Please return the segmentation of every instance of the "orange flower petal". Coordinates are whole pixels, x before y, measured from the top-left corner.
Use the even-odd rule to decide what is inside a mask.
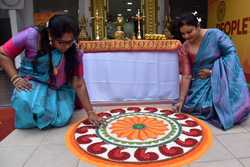
[[[113,132],[118,131],[126,131],[130,128],[111,128],[112,133]]]
[[[144,140],[148,138],[146,134],[145,135],[145,130],[140,130],[138,136],[138,137],[140,140]]]
[[[131,125],[126,124],[128,125],[118,124],[112,124],[110,128],[120,128],[129,127],[130,126],[131,128]]]
[[[126,137],[135,132],[132,130],[127,130],[125,131],[121,131],[123,132],[115,133],[120,137]]]
[[[147,138],[151,138],[150,135],[151,137],[151,132],[148,131],[146,127],[143,131],[143,132]]]
[[[146,135],[147,133],[148,138],[157,138],[158,135],[159,137],[159,133],[153,130],[148,128],[149,129],[145,129]]]
[[[133,133],[131,133],[126,137],[131,140],[138,139],[139,130],[133,130]]]
[[[132,123],[134,124],[138,124],[140,121],[140,117],[136,116],[132,118],[131,119]]]
[[[149,130],[157,134],[164,134],[165,133],[167,129],[163,130],[153,129],[151,129]]]
[[[141,116],[139,117],[137,118],[139,118],[138,123],[142,123],[146,118],[147,120],[147,117]]]
[[[146,117],[141,117],[140,122],[142,124],[144,124],[145,121],[149,119]]]
[[[111,130],[118,131],[122,131],[133,130],[133,128],[131,127],[127,127],[129,128],[111,128]]]
[[[149,127],[149,129],[151,129],[159,131],[164,131],[169,128],[165,127]]]
[[[131,118],[126,118],[122,119],[116,122],[117,123],[129,124],[133,123],[131,122]]]
[[[152,125],[152,123],[153,123],[157,120],[153,118],[149,118],[143,122],[145,125]]]
[[[116,125],[113,125],[110,127],[111,129],[116,128],[130,128],[132,126],[130,125],[126,124],[128,125],[115,124]]]
[[[162,121],[156,120],[150,123],[154,124],[164,124],[164,122]]]
[[[151,120],[153,121],[144,122],[145,125],[152,126],[157,126],[164,125],[164,123],[157,120]]]

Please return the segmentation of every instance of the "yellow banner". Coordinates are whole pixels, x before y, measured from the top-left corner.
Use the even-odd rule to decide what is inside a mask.
[[[238,52],[240,57],[241,64],[243,65],[244,71],[245,72],[248,83],[250,83],[250,8],[249,10],[250,4],[250,0],[209,0],[208,3],[208,27],[216,27],[222,30],[230,36],[236,46]]]

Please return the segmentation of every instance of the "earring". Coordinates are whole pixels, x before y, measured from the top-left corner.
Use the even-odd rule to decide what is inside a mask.
[[[48,33],[49,43],[51,46],[52,44],[52,38],[50,34],[51,33]]]
[[[52,39],[49,35],[49,44],[52,45]]]

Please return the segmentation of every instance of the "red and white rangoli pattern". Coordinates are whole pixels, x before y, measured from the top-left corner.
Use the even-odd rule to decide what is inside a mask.
[[[102,159],[115,162],[124,163],[134,163],[138,164],[145,163],[152,163],[162,161],[166,161],[179,158],[191,152],[201,146],[202,141],[204,140],[203,127],[192,117],[186,114],[180,113],[176,113],[169,109],[161,109],[153,107],[129,107],[125,108],[119,108],[97,114],[106,119],[106,123],[97,128],[91,124],[88,120],[82,120],[74,129],[73,136],[71,136],[73,141],[83,153],[87,153],[92,156]]]

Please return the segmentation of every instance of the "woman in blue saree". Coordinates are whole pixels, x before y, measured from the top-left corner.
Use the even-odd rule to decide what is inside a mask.
[[[16,112],[16,117],[15,124],[16,128],[33,128],[37,127],[41,129],[51,127],[60,127],[66,125],[70,120],[73,114],[75,95],[78,97],[88,116],[90,122],[96,125],[100,124],[100,119],[93,110],[89,100],[88,94],[83,77],[82,54],[77,48],[75,41],[78,37],[79,31],[77,23],[69,16],[65,14],[53,16],[49,21],[47,27],[29,27],[18,33],[0,47],[0,64],[7,73],[15,88],[11,100],[12,106]],[[21,59],[21,65],[18,71],[16,69],[13,62],[16,56],[23,51],[25,51],[25,55]]]
[[[203,29],[199,27],[200,20],[196,15],[198,13],[191,13],[180,16],[178,26],[182,37],[186,40],[179,52],[181,62],[183,75],[181,83],[181,92],[179,101],[176,106],[182,111],[191,114],[209,122],[216,126],[225,130],[231,128],[236,124],[240,123],[246,119],[250,111],[250,101],[248,89],[243,70],[240,64],[238,56],[234,45],[228,36],[218,29]]]

